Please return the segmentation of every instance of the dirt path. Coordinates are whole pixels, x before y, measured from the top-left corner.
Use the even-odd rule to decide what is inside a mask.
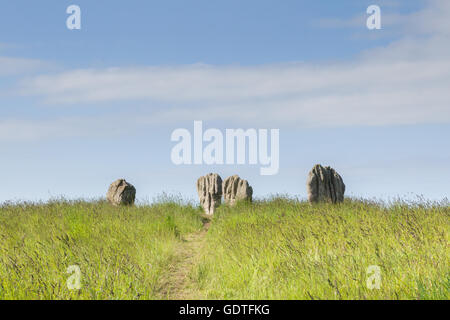
[[[188,235],[184,237],[182,242],[176,249],[175,258],[173,262],[168,268],[167,275],[162,281],[160,294],[162,299],[178,300],[191,299],[201,299],[192,287],[189,286],[189,274],[197,259],[204,244],[206,234],[210,226],[210,220],[204,217],[202,230]]]

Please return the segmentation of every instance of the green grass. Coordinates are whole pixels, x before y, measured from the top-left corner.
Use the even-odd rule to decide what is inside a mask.
[[[199,297],[207,299],[449,299],[450,270],[449,246],[450,208],[448,203],[394,204],[389,206],[365,201],[348,200],[342,205],[312,205],[294,200],[274,198],[266,201],[257,201],[252,204],[240,203],[234,208],[223,206],[219,208],[189,273],[186,285]],[[161,284],[163,279],[170,279],[170,267],[180,259],[176,257],[185,244],[184,237],[203,228],[201,210],[191,205],[163,200],[163,203],[136,207],[113,207],[104,202],[56,201],[44,204],[5,204],[0,207],[0,299],[163,299]],[[372,265],[379,266],[381,271],[381,285],[379,290],[367,288],[367,268]],[[70,265],[80,266],[82,289],[68,290],[66,283],[71,275],[66,272]]]
[[[450,279],[448,234],[449,230],[450,207],[446,204],[409,205],[399,204],[387,208],[375,203],[360,201],[347,201],[341,205],[324,204],[312,206],[308,204],[286,199],[276,199],[252,204],[241,204],[235,208],[222,207],[214,218],[206,240],[208,244],[203,250],[202,257],[190,274],[192,280],[205,298],[214,299],[448,299]],[[370,290],[366,284],[368,276],[367,268],[372,265],[380,266],[381,274],[381,288]]]
[[[171,203],[139,207],[115,207],[103,202],[62,202],[37,205],[20,205],[4,206],[0,208],[0,299],[158,299],[158,287],[159,279],[174,258],[174,247],[181,242],[182,236],[200,229],[203,225],[197,208]],[[71,274],[65,273],[70,265],[79,265],[81,272],[81,290],[68,290],[66,283]]]

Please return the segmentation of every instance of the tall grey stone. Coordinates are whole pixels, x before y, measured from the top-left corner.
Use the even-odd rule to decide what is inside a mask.
[[[313,167],[313,168],[309,173],[307,180],[307,187],[308,199],[310,203],[323,202],[327,202],[336,203],[344,201],[345,185],[341,176],[332,168],[328,166],[324,167],[318,164]]]
[[[136,191],[135,187],[129,183],[124,179],[118,179],[110,185],[109,189],[106,196],[108,201],[112,204],[116,206],[121,205],[133,205],[135,201]]]
[[[223,192],[225,203],[230,205],[234,205],[238,201],[244,200],[252,202],[253,188],[249,185],[248,181],[241,179],[238,175],[234,175],[229,177],[224,181],[223,186]]]
[[[197,191],[200,199],[200,203],[204,210],[207,215],[213,215],[216,208],[221,204],[222,192],[222,181],[221,177],[217,174],[210,173],[205,176],[201,177],[197,180]]]

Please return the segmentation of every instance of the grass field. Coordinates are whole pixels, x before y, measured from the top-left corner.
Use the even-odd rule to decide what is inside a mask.
[[[168,203],[159,205],[129,208],[125,207],[115,208],[106,203],[64,202],[56,202],[43,205],[28,205],[4,206],[0,210],[0,299],[158,299],[159,281],[174,257],[175,248],[186,234],[194,232],[202,227],[202,220],[196,208]],[[70,265],[80,266],[82,290],[68,290],[66,283],[71,274],[66,272]]]
[[[347,200],[341,205],[314,205],[290,199],[275,198],[250,204],[240,203],[234,208],[223,206],[218,209],[212,221],[207,222],[197,207],[175,201],[135,207],[113,207],[104,202],[56,201],[44,204],[5,204],[0,207],[0,299],[298,299],[449,299],[450,271],[449,251],[450,207],[448,202],[409,204],[401,203],[386,205],[369,201]],[[81,290],[68,290],[67,281],[75,274],[67,273],[67,268],[74,265],[79,266]],[[374,278],[368,266],[376,266],[380,272],[380,289],[369,289],[366,280]]]

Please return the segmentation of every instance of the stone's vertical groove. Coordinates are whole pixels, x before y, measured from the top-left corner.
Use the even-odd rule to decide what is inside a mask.
[[[222,181],[221,177],[217,174],[209,173],[211,174],[201,177],[197,181],[197,191],[200,199],[200,203],[204,210],[207,215],[213,215],[216,208],[221,204],[222,192]]]
[[[230,205],[234,205],[238,201],[244,200],[252,202],[253,188],[249,185],[248,181],[242,179],[237,175],[228,177],[224,182],[223,187],[223,192],[225,203]]]
[[[135,187],[127,182],[125,179],[118,179],[110,185],[109,189],[106,196],[107,200],[112,204],[116,206],[121,205],[133,205],[135,201],[136,191]]]
[[[324,167],[320,165],[315,165],[313,169],[309,173],[307,180],[307,186],[308,200],[310,203],[323,202],[327,202],[336,203],[344,201],[345,185],[341,176],[332,168],[328,166]]]

